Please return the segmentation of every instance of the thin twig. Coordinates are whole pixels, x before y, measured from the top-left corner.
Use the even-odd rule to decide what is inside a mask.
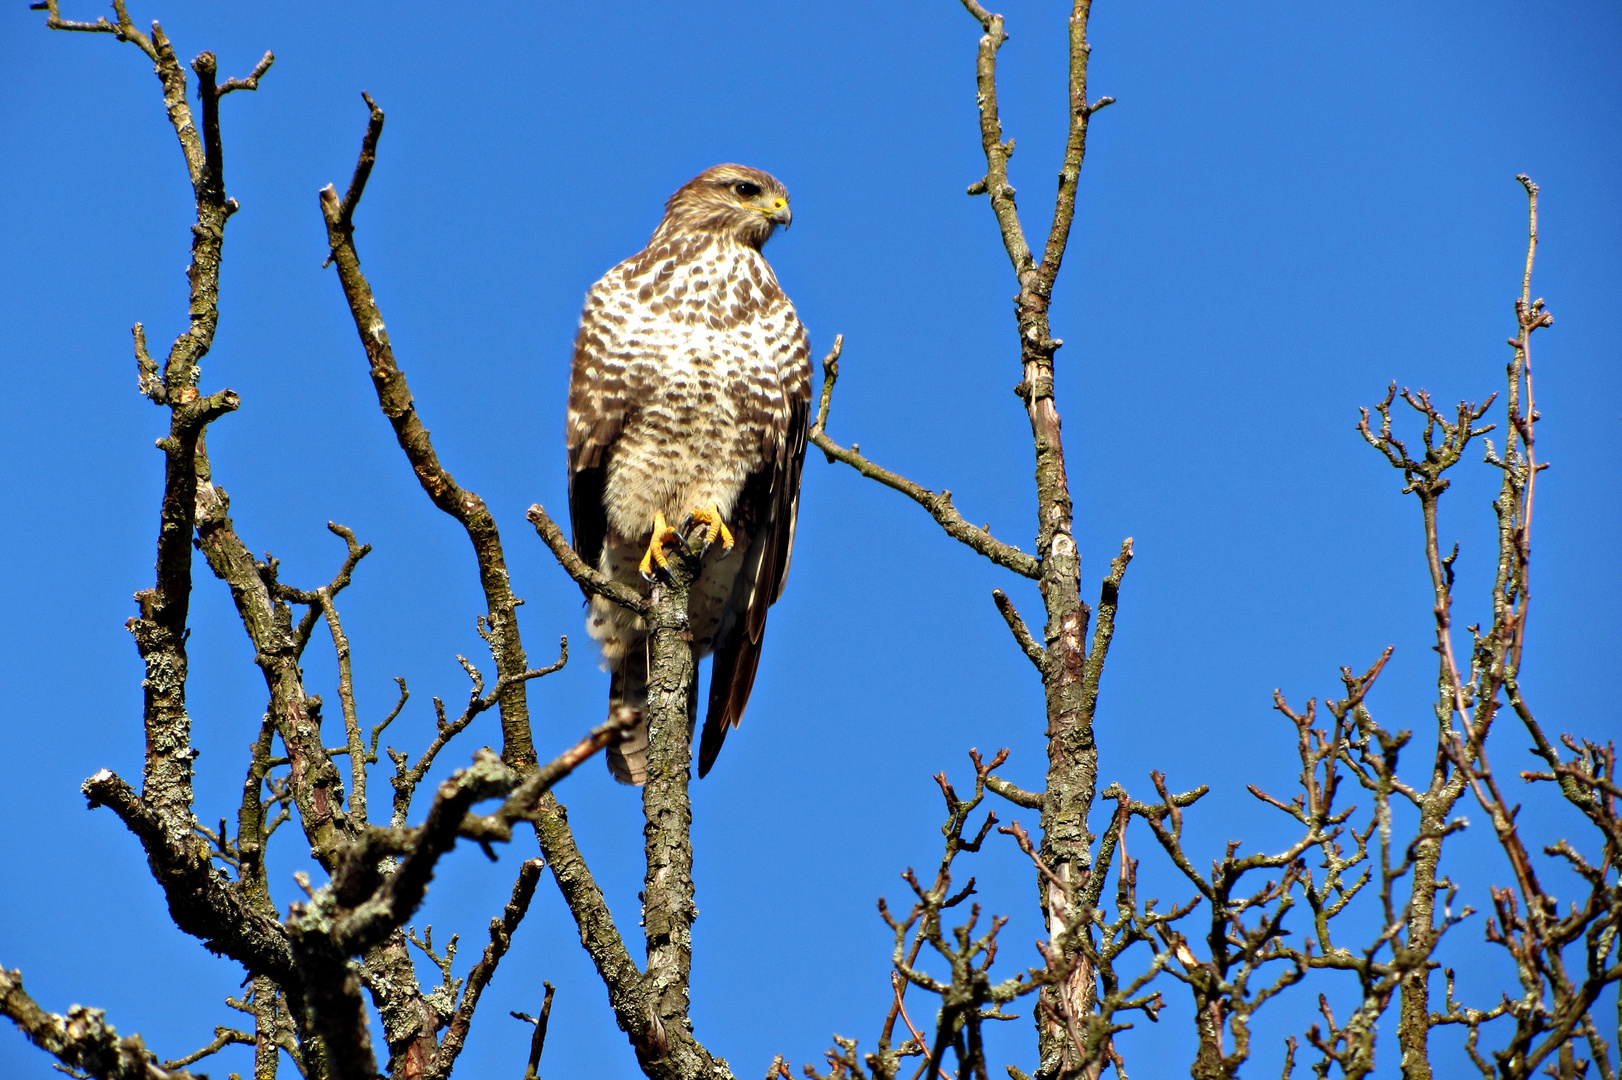
[[[935,492],[880,466],[863,456],[856,444],[846,448],[833,441],[825,431],[833,387],[838,375],[838,360],[842,347],[842,336],[836,340],[836,346],[824,360],[824,382],[816,421],[810,429],[809,441],[822,450],[830,462],[839,461],[855,469],[861,474],[908,496],[928,511],[946,533],[991,560],[1028,578],[1037,579],[1042,575],[1040,561],[1015,547],[994,539],[987,529],[975,527],[962,517],[953,504],[950,490]]]
[[[442,1038],[431,1067],[424,1075],[425,1080],[444,1080],[449,1077],[466,1039],[471,1022],[483,992],[495,974],[497,967],[511,945],[512,936],[527,913],[545,864],[541,858],[531,858],[522,864],[510,898],[501,916],[492,919],[489,928],[490,941],[478,963],[469,971],[461,1000]],[[548,987],[547,1005],[551,998],[550,983]]]
[[[549,1014],[556,988],[548,981],[542,980],[545,992],[543,1004],[538,1017],[532,1019],[523,1013],[515,1012],[510,1015],[534,1025],[525,1072],[525,1080],[535,1080],[539,1075],[539,1063],[543,1052],[548,1026]]]
[[[256,1041],[254,1036],[241,1031],[221,1026],[215,1028],[215,1038],[208,1044],[196,1051],[183,1057],[163,1062],[161,1067],[167,1071],[176,1071],[220,1051],[228,1045],[253,1045]]]
[[[644,614],[648,611],[648,599],[636,590],[612,579],[586,564],[574,550],[557,525],[547,514],[540,504],[532,504],[526,515],[540,537],[547,545],[560,565],[587,593],[601,596],[629,610]]]
[[[907,1013],[903,1000],[903,992],[906,982],[898,973],[892,972],[891,979],[895,997],[895,1007],[901,1019],[914,1039],[921,1048],[929,1045],[928,1041],[916,1027]],[[943,1069],[937,1067],[937,1074],[944,1080],[953,1080]]]

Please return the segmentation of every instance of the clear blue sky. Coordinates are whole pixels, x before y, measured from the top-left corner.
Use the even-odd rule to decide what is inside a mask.
[[[1450,402],[1499,389],[1522,255],[1524,170],[1544,185],[1543,243],[1536,284],[1557,318],[1536,346],[1542,453],[1532,645],[1525,684],[1550,730],[1618,735],[1612,675],[1622,643],[1617,480],[1622,459],[1622,71],[1622,12],[1605,3],[1186,4],[1098,0],[1092,90],[1120,101],[1095,119],[1074,237],[1052,316],[1085,579],[1097,580],[1124,535],[1137,541],[1098,719],[1102,778],[1147,794],[1151,767],[1215,791],[1190,818],[1192,848],[1214,855],[1229,836],[1278,843],[1286,834],[1243,784],[1286,790],[1296,765],[1271,689],[1299,700],[1336,690],[1336,671],[1398,648],[1372,704],[1387,727],[1425,727],[1434,673],[1416,507],[1352,425],[1392,378]],[[531,688],[539,747],[560,749],[601,718],[606,684],[582,633],[579,596],[522,520],[531,501],[565,510],[561,433],[569,350],[582,292],[610,265],[641,247],[671,190],[707,165],[732,160],[772,170],[792,191],[796,226],[766,249],[819,349],[847,336],[832,434],[929,486],[951,488],[967,517],[1028,548],[1034,527],[1009,299],[1015,289],[987,207],[962,191],[981,174],[972,77],[977,27],[956,3],[263,5],[136,1],[137,21],[160,17],[184,58],[213,48],[225,74],[244,74],[267,47],[279,58],[260,90],[224,102],[228,192],[243,204],[227,233],[221,327],[203,382],[244,398],[208,441],[242,535],[302,587],[326,581],[341,555],[329,518],[376,546],[343,601],[364,717],[380,718],[403,674],[415,696],[388,741],[417,753],[432,732],[430,695],[460,700],[481,606],[466,540],[419,492],[381,416],[325,249],[316,189],[349,178],[369,90],[389,113],[379,163],[358,219],[360,250],[424,417],[447,465],[499,515],[532,658],[549,659],[562,633],[577,646],[568,669]],[[102,766],[139,776],[140,662],[123,624],[152,574],[163,414],[137,395],[127,333],[137,319],[163,344],[182,327],[190,192],[147,60],[109,38],[54,33],[15,0],[0,9],[0,292],[6,575],[0,670],[7,706],[0,763],[0,958],[49,1009],[92,1003],[167,1058],[193,1050],[228,1022],[240,972],[173,928],[136,844],[107,811],[86,812],[77,785]],[[1000,584],[1032,615],[1037,595],[942,536],[917,507],[811,454],[798,549],[747,719],[695,796],[699,888],[693,1009],[699,1035],[742,1075],[759,1075],[774,1052],[814,1060],[836,1031],[872,1044],[888,994],[888,939],[872,905],[938,856],[936,770],[967,776],[966,749],[1012,747],[1008,776],[1035,787],[1043,771],[1040,689],[987,597]],[[549,879],[489,993],[460,1068],[469,1076],[517,1074],[529,1032],[505,1012],[537,1009],[543,977],[559,986],[545,1068],[551,1075],[635,1076],[635,1067]],[[225,588],[200,572],[191,645],[200,818],[232,814],[264,691]],[[1063,137],[1063,4],[1010,2],[1001,87],[1027,228],[1041,231]],[[624,931],[639,942],[640,800],[593,763],[559,792]],[[466,968],[530,844],[491,866],[473,849],[449,858],[417,923],[462,933]],[[1445,501],[1444,535],[1462,542],[1460,624],[1481,617],[1491,555],[1490,468],[1468,464]],[[1034,963],[1032,881],[1010,844],[990,845],[977,868],[988,909],[1011,914],[1004,964]],[[1177,986],[1165,1022],[1123,1043],[1134,1078],[1184,1075],[1190,1032]],[[1505,865],[1486,835],[1466,837],[1452,863],[1479,909]],[[1283,1034],[1310,1024],[1308,996],[1279,1001],[1258,1033],[1257,1068],[1273,1069]],[[48,1058],[0,1030],[0,1075],[49,1080]],[[998,1058],[1033,1067],[1027,1021],[996,1032]],[[1449,962],[1481,964],[1481,916],[1456,931]],[[312,689],[332,694],[333,666],[318,636],[306,668]],[[444,756],[447,768],[498,735],[490,715]],[[1494,745],[1501,770],[1524,768],[1523,738],[1506,728]],[[272,886],[285,906],[298,839],[288,830]],[[241,1052],[206,1066],[218,1076],[250,1066]],[[1533,814],[1543,843],[1571,822]],[[95,4],[64,2],[65,16],[94,19]],[[1147,880],[1166,881],[1141,834]]]

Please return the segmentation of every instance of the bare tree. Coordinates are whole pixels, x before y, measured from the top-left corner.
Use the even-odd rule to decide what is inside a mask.
[[[878,906],[893,936],[893,995],[871,1051],[835,1035],[827,1077],[989,1077],[984,1024],[1018,1019],[1007,1007],[1030,1003],[1041,1078],[1127,1076],[1124,1031],[1159,1018],[1168,994],[1189,994],[1198,1080],[1236,1076],[1251,1058],[1254,1016],[1316,990],[1317,1013],[1294,1022],[1284,1073],[1304,1054],[1314,1075],[1360,1077],[1374,1070],[1382,1018],[1395,1015],[1395,1055],[1405,1078],[1431,1077],[1436,1028],[1462,1027],[1469,1059],[1486,1078],[1617,1076],[1618,1058],[1594,1007],[1622,977],[1622,840],[1612,745],[1543,731],[1519,682],[1530,612],[1531,526],[1539,471],[1530,341],[1553,320],[1532,289],[1539,189],[1524,175],[1530,226],[1498,446],[1485,419],[1495,399],[1443,409],[1424,391],[1391,389],[1358,426],[1419,502],[1438,664],[1433,730],[1419,734],[1382,727],[1366,703],[1391,649],[1360,674],[1343,667],[1338,695],[1296,707],[1274,695],[1300,767],[1298,792],[1250,794],[1294,823],[1295,839],[1274,850],[1242,854],[1237,840],[1205,862],[1184,843],[1184,823],[1209,790],[1172,791],[1157,771],[1152,799],[1099,783],[1094,717],[1133,541],[1123,541],[1092,605],[1085,600],[1055,387],[1060,347],[1048,315],[1073,222],[1089,121],[1113,99],[1088,97],[1090,0],[1074,0],[1068,25],[1068,125],[1051,226],[1032,247],[1010,183],[996,78],[1003,17],[963,0],[981,30],[974,69],[985,174],[968,191],[988,198],[1014,273],[1021,399],[1034,453],[1035,554],[1026,553],[965,520],[950,496],[898,475],[827,433],[844,340],[829,352],[811,440],[827,457],[918,502],[952,539],[1041,588],[1044,622],[1038,636],[1001,589],[991,599],[1043,685],[1048,762],[1043,790],[1027,792],[995,773],[1009,755],[970,753],[973,781],[965,795],[941,772],[944,846],[932,877],[906,870],[906,907]],[[604,724],[542,764],[530,722],[526,684],[564,666],[529,667],[497,521],[482,499],[450,476],[421,421],[357,251],[356,213],[377,160],[385,113],[374,100],[348,190],[318,193],[331,256],[384,415],[425,495],[464,529],[475,556],[494,680],[460,656],[473,688],[457,716],[436,698],[437,734],[416,758],[381,742],[409,695],[368,730],[354,702],[349,645],[335,604],[371,548],[334,523],[346,553],[329,583],[307,590],[281,583],[275,558],[256,559],[229,516],[230,501],[210,466],[204,433],[240,405],[233,391],[201,392],[198,365],[215,338],[224,230],[237,204],[225,194],[219,100],[259,86],[275,59],[268,52],[247,77],[220,80],[211,52],[190,63],[196,90],[159,24],[142,32],[117,0],[112,21],[69,22],[46,0],[49,28],[112,35],[152,60],[195,196],[188,325],[160,364],[134,326],[139,392],[169,412],[156,576],[129,625],[144,663],[146,757],[139,790],[106,769],[84,782],[91,805],[110,808],[141,844],[177,926],[241,966],[248,990],[226,1004],[253,1020],[190,1054],[162,1062],[135,1036],[121,1038],[98,1009],[48,1013],[23,990],[21,973],[0,970],[0,1005],[26,1036],[79,1077],[162,1080],[234,1043],[253,1046],[255,1080],[272,1080],[286,1058],[308,1080],[368,1080],[381,1070],[369,1036],[372,1011],[381,1022],[391,1078],[449,1077],[481,1000],[549,868],[640,1067],[648,1077],[732,1077],[730,1065],[701,1042],[690,1017],[694,891],[688,702],[697,674],[686,630],[687,595],[703,552],[681,548],[646,594],[613,582],[584,563],[539,504],[527,517],[562,569],[585,590],[638,613],[650,626],[649,774],[644,789],[643,959],[633,958],[551,787],[621,732]],[[236,827],[203,825],[195,811],[186,650],[194,546],[228,588],[266,685],[267,705],[248,759]],[[409,924],[441,859],[465,839],[493,854],[521,822],[533,828],[542,858],[524,860],[479,960],[457,979],[455,937],[441,951]],[[1442,859],[1470,801],[1486,814],[1505,859],[1484,934],[1512,960],[1518,984],[1495,1001],[1462,1001],[1452,970],[1438,972],[1438,945],[1470,916]],[[1468,652],[1455,642],[1453,561],[1438,513],[1452,471],[1477,439],[1498,476],[1496,570],[1485,625],[1471,626]],[[992,975],[1005,918],[981,910],[957,863],[989,842],[1017,845],[1034,872],[1047,934],[1010,978]],[[1564,915],[1488,756],[1489,735],[1506,707],[1544,764],[1521,774],[1529,798],[1564,799],[1595,831],[1580,838],[1546,837],[1541,851],[1569,874]],[[296,819],[324,885],[298,875],[307,897],[282,917],[271,901],[264,853],[279,827]],[[412,826],[414,796],[440,753],[482,712],[500,715],[501,750],[473,752]],[[343,742],[323,737],[323,700],[307,690],[300,660],[320,623],[334,644]],[[1139,895],[1134,820],[1188,889],[1170,899]],[[389,824],[371,823],[366,781],[382,747],[394,766]],[[528,1055],[526,1076],[538,1076],[552,995],[545,990]],[[988,794],[1039,816],[1033,832],[982,807]],[[1398,397],[1420,422],[1419,445],[1397,433]],[[421,980],[410,947],[430,960],[431,979]],[[766,1075],[792,1076],[782,1056]]]
[[[479,669],[462,659],[474,687],[462,715],[450,720],[439,702],[440,734],[417,759],[393,750],[395,798],[389,827],[372,825],[367,818],[366,770],[399,706],[371,730],[369,747],[355,709],[349,678],[349,646],[334,602],[369,549],[339,524],[329,526],[347,545],[347,555],[331,582],[308,592],[280,583],[275,559],[257,560],[233,528],[226,491],[215,483],[204,445],[204,429],[240,403],[231,390],[200,395],[197,365],[212,343],[218,320],[218,282],[225,227],[237,204],[225,195],[219,109],[224,95],[256,87],[275,59],[269,52],[246,79],[217,80],[215,56],[204,51],[193,62],[200,116],[190,106],[187,74],[157,22],[148,34],[136,28],[120,1],[115,21],[65,22],[53,3],[44,6],[51,28],[109,34],[140,49],[154,64],[195,195],[189,323],[161,365],[149,355],[140,323],[134,329],[139,391],[170,411],[155,587],[143,593],[130,627],[146,665],[146,763],[140,792],[106,769],[84,784],[92,804],[109,806],[141,842],[178,927],[241,964],[253,988],[236,1007],[254,1018],[253,1033],[223,1029],[208,1054],[232,1042],[254,1043],[256,1077],[274,1077],[283,1050],[307,1077],[368,1078],[377,1074],[361,989],[369,990],[385,1029],[391,1075],[449,1076],[479,1000],[531,899],[542,867],[538,859],[523,863],[507,908],[492,922],[489,947],[465,980],[452,980],[446,959],[444,987],[426,991],[418,982],[404,930],[439,862],[462,836],[486,845],[510,839],[513,825],[545,813],[549,787],[617,735],[606,724],[543,766],[537,763],[520,692],[525,683],[562,667],[528,668],[520,645],[498,535],[481,501],[441,468],[393,359],[376,371],[380,394],[425,489],[469,530],[490,607],[481,627],[499,674],[489,690]],[[215,575],[227,583],[266,682],[270,700],[248,766],[236,832],[203,826],[193,813],[191,725],[186,710],[186,640],[194,536]],[[94,1010],[59,1018],[36,1007],[15,972],[4,975],[5,1009],[32,1039],[71,1068],[96,1077],[172,1075],[204,1054],[158,1064],[137,1037],[119,1040]],[[295,813],[327,884],[314,890],[282,920],[270,902],[263,855],[274,832]],[[407,825],[415,790],[439,752],[480,713],[494,706],[504,716],[502,756],[482,752],[438,789],[421,825]],[[322,738],[322,701],[306,691],[299,662],[318,621],[325,621],[337,653],[345,744],[329,749]],[[334,206],[335,256],[354,253],[346,232],[382,122],[378,112],[346,210]],[[503,799],[489,815],[470,813],[477,801]],[[347,797],[337,757],[349,758]]]
[[[1563,735],[1564,757],[1535,720],[1517,683],[1527,626],[1533,497],[1537,478],[1530,341],[1552,318],[1530,289],[1537,238],[1537,186],[1527,177],[1529,237],[1508,375],[1507,430],[1502,455],[1487,442],[1486,462],[1503,474],[1495,510],[1499,545],[1489,628],[1473,627],[1469,661],[1461,667],[1453,643],[1453,559],[1439,540],[1437,505],[1469,443],[1493,428],[1476,426],[1492,404],[1460,403],[1450,419],[1423,390],[1400,395],[1424,422],[1419,459],[1392,432],[1396,383],[1358,430],[1397,469],[1420,502],[1440,664],[1429,772],[1418,782],[1398,772],[1398,758],[1415,736],[1380,728],[1363,702],[1391,650],[1360,676],[1342,668],[1345,697],[1295,710],[1278,694],[1275,705],[1295,729],[1302,790],[1285,802],[1251,785],[1251,794],[1300,823],[1302,836],[1281,851],[1240,856],[1237,840],[1203,873],[1181,843],[1182,817],[1209,789],[1172,794],[1154,773],[1157,802],[1138,803],[1116,784],[1102,793],[1117,809],[1099,845],[1086,829],[1098,776],[1091,726],[1131,541],[1127,539],[1103,583],[1091,648],[1082,648],[1090,610],[1080,598],[1062,442],[1052,396],[1055,351],[1045,313],[1067,242],[1089,118],[1112,99],[1087,97],[1087,0],[1075,2],[1070,22],[1070,130],[1049,237],[1039,260],[1028,246],[1007,177],[1008,154],[997,110],[995,55],[1006,37],[1001,17],[963,0],[983,29],[975,69],[987,173],[968,193],[988,195],[1018,282],[1016,322],[1036,460],[1038,556],[1033,560],[966,524],[949,500],[838,445],[825,433],[838,356],[829,357],[814,442],[830,456],[925,505],[948,533],[1004,567],[1040,580],[1047,619],[1039,643],[1001,590],[991,597],[1042,679],[1048,703],[1049,772],[1044,792],[1026,792],[997,778],[975,753],[975,798],[960,801],[940,775],[948,806],[947,847],[935,884],[927,890],[907,875],[917,899],[906,921],[883,915],[897,933],[896,969],[906,982],[942,997],[934,1044],[918,1036],[892,1051],[895,1016],[905,1013],[900,989],[867,1066],[876,1078],[897,1075],[899,1053],[928,1054],[920,1074],[940,1068],[946,1046],[955,1048],[959,1076],[986,1074],[978,1026],[1015,997],[1038,987],[1039,1077],[1097,1076],[1107,1064],[1126,1075],[1113,1039],[1133,1012],[1155,1021],[1168,977],[1191,993],[1198,1050],[1190,1071],[1199,1079],[1235,1076],[1250,1054],[1250,1021],[1256,1010],[1315,971],[1340,970],[1356,978],[1358,1006],[1341,1020],[1319,994],[1323,1022],[1304,1033],[1319,1075],[1363,1076],[1374,1069],[1377,1024],[1395,999],[1403,1076],[1431,1077],[1430,1032],[1439,1025],[1465,1025],[1469,1058],[1488,1077],[1527,1077],[1548,1061],[1555,1076],[1581,1075],[1584,1051],[1608,1080],[1617,1062],[1590,1011],[1604,988],[1622,979],[1622,888],[1617,881],[1614,749]],[[949,939],[940,914],[969,898],[974,883],[953,895],[949,870],[959,851],[975,851],[997,818],[989,813],[973,842],[965,838],[967,816],[988,788],[1018,807],[1042,811],[1042,842],[1033,846],[1016,823],[1008,829],[1035,863],[1050,937],[1028,981],[989,982],[998,922],[976,939],[977,907]],[[1492,890],[1498,919],[1487,924],[1487,939],[1509,950],[1520,976],[1520,994],[1483,1010],[1457,1003],[1449,970],[1444,1008],[1432,1008],[1433,957],[1442,936],[1471,913],[1451,910],[1459,885],[1438,873],[1443,843],[1466,825],[1454,810],[1470,794],[1489,815],[1516,884]],[[1544,850],[1568,862],[1586,893],[1563,919],[1554,896],[1544,891],[1487,758],[1487,738],[1498,710],[1507,704],[1550,769],[1522,776],[1551,783],[1598,828],[1596,857],[1559,838]],[[1125,841],[1131,819],[1140,818],[1194,892],[1187,904],[1140,898]],[[1359,900],[1379,905],[1379,935],[1350,947],[1333,922]],[[1336,800],[1347,778],[1371,794],[1373,810],[1360,822]],[[1502,1016],[1515,1019],[1505,1047],[1484,1056],[1478,1047],[1484,1026]],[[832,1076],[865,1075],[850,1040],[828,1052]],[[951,979],[937,979],[913,967],[926,942],[951,969]],[[1393,800],[1418,810],[1418,828],[1407,840],[1393,833]],[[1111,869],[1117,878],[1112,914],[1102,898]],[[1122,970],[1123,956],[1139,945],[1140,964]],[[1304,928],[1287,917],[1304,905]],[[1289,1042],[1286,1075],[1299,1047]]]

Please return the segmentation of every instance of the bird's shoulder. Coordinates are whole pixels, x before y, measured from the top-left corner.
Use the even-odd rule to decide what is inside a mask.
[[[587,291],[588,309],[593,300],[632,297],[643,303],[668,291],[673,280],[679,274],[688,277],[712,277],[724,275],[733,253],[725,249],[732,246],[720,243],[713,237],[700,234],[656,239],[645,248],[623,260],[609,270]]]

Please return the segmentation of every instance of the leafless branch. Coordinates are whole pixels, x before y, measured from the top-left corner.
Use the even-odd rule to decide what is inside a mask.
[[[536,761],[523,679],[513,678],[527,669],[516,617],[517,599],[512,593],[499,531],[493,516],[479,495],[460,487],[439,459],[428,431],[419,418],[406,377],[397,362],[374,294],[362,270],[354,239],[353,218],[373,166],[384,119],[383,112],[369,96],[363,95],[369,110],[369,121],[349,190],[341,201],[330,184],[320,192],[320,205],[327,228],[330,252],[367,359],[380,408],[388,419],[421,487],[435,505],[462,525],[472,545],[487,606],[486,618],[499,676],[504,679],[501,712],[504,760],[514,767],[527,768]]]
[[[533,858],[523,862],[511,896],[501,916],[491,920],[489,931],[490,940],[480,960],[469,973],[461,1000],[456,1006],[431,1067],[425,1074],[426,1080],[443,1080],[448,1077],[463,1046],[481,996],[511,944],[512,935],[526,914],[545,865],[543,859]],[[544,1043],[544,1025],[552,994],[551,984],[547,984],[546,1003],[543,1007],[539,1041]],[[539,1045],[533,1045],[530,1071],[525,1075],[534,1077],[539,1055]]]
[[[36,1045],[59,1060],[66,1069],[101,1080],[192,1080],[192,1076],[181,1068],[205,1055],[204,1050],[184,1060],[159,1066],[154,1055],[146,1049],[139,1035],[120,1038],[105,1018],[105,1011],[73,1005],[66,1016],[46,1012],[23,990],[21,972],[0,970],[0,1010]]]
[[[539,1075],[538,1071],[546,1037],[550,1010],[555,992],[555,987],[549,982],[542,981],[545,992],[543,1003],[538,1017],[532,1018],[523,1013],[515,1012],[511,1014],[514,1018],[530,1023],[534,1026],[525,1073],[525,1080],[533,1080]]]
[[[589,594],[599,595],[629,610],[644,613],[648,610],[648,600],[635,590],[615,581],[584,563],[557,526],[538,503],[528,509],[527,516],[562,568]]]
[[[824,380],[817,418],[810,430],[809,441],[823,451],[830,462],[838,461],[850,466],[863,475],[908,496],[928,511],[948,534],[989,559],[1028,578],[1037,579],[1041,574],[1039,560],[993,538],[987,529],[974,527],[953,507],[951,491],[934,492],[908,479],[881,467],[862,456],[856,443],[847,449],[832,440],[825,431],[833,387],[838,377],[838,360],[842,350],[842,334],[823,363]]]
[[[215,1038],[208,1044],[196,1051],[181,1058],[163,1062],[162,1067],[164,1071],[172,1073],[218,1052],[229,1045],[254,1045],[255,1037],[245,1032],[221,1026],[215,1028]]]

